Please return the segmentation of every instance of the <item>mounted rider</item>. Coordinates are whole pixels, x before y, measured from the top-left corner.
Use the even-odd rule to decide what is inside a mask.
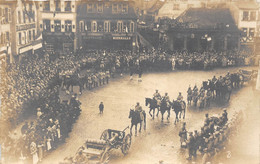
[[[187,91],[188,95],[192,95],[192,90],[189,84],[189,87]]]
[[[157,101],[157,105],[160,105],[161,97],[161,96],[157,89],[156,90],[156,91],[153,95],[153,99]]]
[[[193,89],[194,93],[196,91],[198,91],[198,90],[196,83]]]
[[[183,109],[184,108],[184,104],[183,97],[180,91],[179,94],[177,98],[177,103],[178,101],[181,105]]]
[[[140,119],[143,120],[144,120],[143,111],[142,107],[141,107],[139,102],[138,101],[135,107],[135,112],[138,112],[140,115]]]
[[[167,92],[166,92],[164,96],[163,95],[162,100],[165,100],[167,104],[167,107],[171,106],[170,105],[170,99]]]

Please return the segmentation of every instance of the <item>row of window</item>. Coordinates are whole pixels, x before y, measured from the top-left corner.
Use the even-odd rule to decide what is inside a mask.
[[[244,37],[249,36],[250,37],[254,37],[255,35],[255,28],[242,28],[243,34]]]
[[[65,5],[64,8],[65,6],[64,10],[68,12],[70,12],[74,6],[74,5],[71,4],[71,1],[65,1],[64,4]],[[50,11],[50,1],[44,1],[43,4],[43,11]],[[54,4],[55,6],[55,11],[61,11],[61,1],[59,0],[55,0]],[[40,5],[41,7],[41,4]]]
[[[88,31],[93,32],[106,32],[123,33],[133,33],[135,29],[135,25],[134,22],[127,22],[119,21],[115,22],[114,20],[113,22],[107,21],[87,21],[89,22],[80,21],[79,28],[81,33],[82,32]]]
[[[7,24],[11,22],[12,21],[11,10],[11,9],[7,7],[5,8],[0,8],[0,24]]]
[[[242,21],[256,21],[257,20],[256,15],[256,11],[243,11],[243,14]]]
[[[61,20],[54,20],[54,24],[51,24],[50,20],[43,20],[43,24],[40,25],[40,29],[41,27],[44,31],[51,32],[51,29],[54,29],[55,32],[61,32],[61,29],[64,29],[66,33],[67,32],[72,32],[72,29],[75,29],[75,25],[72,25],[72,21],[70,20],[66,20],[64,25],[61,24]]]
[[[103,13],[104,8],[104,4],[102,3],[88,3],[87,6],[87,12],[90,13]],[[124,3],[113,3],[112,6],[112,13],[121,13],[125,14],[128,13],[128,4]]]
[[[21,12],[22,11],[18,11],[18,17],[17,21],[19,22],[17,22],[18,24],[25,23],[30,23],[35,22],[35,11],[28,11],[24,10]]]
[[[30,42],[35,40],[35,30],[30,30],[26,31],[20,32],[18,34],[18,45],[22,45],[25,44],[30,43]]]
[[[9,42],[10,41],[9,37],[10,39],[9,32],[1,32],[0,35],[0,45],[3,44],[5,44]]]

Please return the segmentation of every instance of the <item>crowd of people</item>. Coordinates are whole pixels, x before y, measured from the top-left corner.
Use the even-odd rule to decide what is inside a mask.
[[[70,101],[66,100],[61,102],[59,98],[58,87],[55,87],[53,91],[44,102],[40,103],[36,113],[37,119],[30,121],[25,121],[21,128],[21,132],[15,132],[14,134],[10,134],[4,137],[4,141],[2,147],[2,154],[5,162],[9,163],[20,161],[24,163],[31,163],[36,164],[42,160],[45,156],[47,154],[58,147],[59,144],[62,143],[68,137],[69,133],[72,129],[73,125],[79,117],[81,110],[80,106],[81,104],[77,98],[76,94],[71,97]]]
[[[91,89],[108,83],[110,78],[125,73],[138,73],[140,78],[143,71],[168,71],[176,69],[204,69],[219,67],[244,65],[247,54],[240,52],[217,53],[215,52],[193,53],[183,52],[162,52],[155,50],[147,52],[142,52],[137,54],[127,50],[96,50],[88,51],[81,47],[76,53],[69,53],[63,56],[56,57],[55,54],[48,54],[46,51],[38,52],[34,55],[30,55],[23,57],[19,63],[10,64],[6,67],[1,65],[1,83],[0,87],[1,95],[1,126],[1,131],[6,132],[1,134],[1,140],[6,137],[9,130],[14,129],[19,123],[23,122],[30,117],[32,113],[37,114],[37,108],[45,109],[38,104],[46,104],[53,109],[59,114],[58,108],[52,106],[55,102],[50,102],[50,96],[54,94],[58,94],[60,87],[64,82],[62,77],[77,75],[77,79],[83,77],[85,86]],[[57,118],[52,118],[54,123]],[[35,122],[33,126],[38,125]],[[56,105],[59,104],[57,99]],[[61,124],[61,120],[57,120]],[[203,68],[201,66],[203,61]]]
[[[194,132],[188,132],[186,128],[186,123],[183,123],[182,130],[178,133],[181,138],[181,147],[183,148],[187,148],[189,156],[188,156],[187,160],[192,160],[192,159],[196,160],[197,156],[197,152],[201,152],[200,153],[202,157],[202,162],[200,162],[204,164],[207,162],[222,150],[225,146],[225,142],[228,141],[229,137],[234,134],[237,130],[238,123],[241,123],[243,116],[241,110],[240,112],[236,112],[229,121],[228,118],[228,114],[226,110],[225,108],[221,116],[215,116],[209,117],[209,115],[205,113],[205,120],[200,132],[196,130]]]

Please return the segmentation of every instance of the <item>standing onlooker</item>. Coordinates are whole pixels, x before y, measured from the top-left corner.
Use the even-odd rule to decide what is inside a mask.
[[[101,102],[99,106],[100,115],[101,114],[103,114],[104,106],[103,102]]]

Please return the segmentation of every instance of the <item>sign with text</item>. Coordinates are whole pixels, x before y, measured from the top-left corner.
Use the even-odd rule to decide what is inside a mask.
[[[113,36],[113,40],[131,40],[131,37],[123,36]]]

